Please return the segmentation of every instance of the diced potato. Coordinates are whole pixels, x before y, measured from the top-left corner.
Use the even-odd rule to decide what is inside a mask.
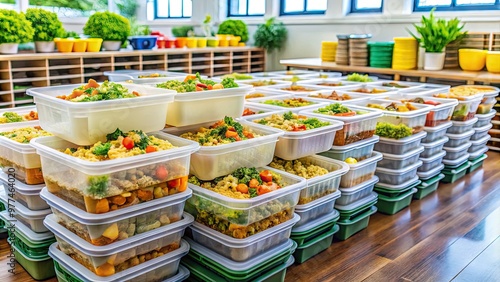
[[[118,224],[116,223],[114,223],[108,227],[103,233],[102,236],[106,237],[112,240],[114,240],[118,238],[119,234]]]
[[[101,213],[105,213],[109,211],[110,207],[109,208],[109,203],[107,199],[101,199],[97,201],[95,208],[95,213],[99,214]]]
[[[111,275],[115,274],[115,268],[112,264],[106,263],[104,263],[104,264],[96,268],[95,269],[96,274],[99,276],[111,276]]]

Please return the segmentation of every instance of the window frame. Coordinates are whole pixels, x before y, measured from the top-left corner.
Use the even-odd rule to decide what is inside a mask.
[[[265,15],[265,11],[263,14],[254,14],[250,15],[249,12],[249,2],[252,0],[245,0],[247,3],[246,9],[246,13],[244,14],[231,14],[231,0],[227,0],[227,12],[226,16],[229,18],[240,17],[262,17]]]
[[[436,11],[486,11],[490,10],[492,11],[496,10],[500,10],[500,0],[495,0],[495,4],[477,5],[458,5],[456,4],[456,0],[451,0],[451,2],[450,6],[437,6],[419,7],[420,0],[414,0],[414,4],[413,11],[416,12],[426,12],[431,10],[436,7]]]
[[[285,1],[287,0],[280,0],[279,4],[280,6],[280,16],[287,16],[306,15],[324,15],[326,12],[326,10],[322,11],[323,10],[307,11],[307,1],[309,0],[301,0],[304,1],[304,10],[301,12],[285,12]],[[313,1],[315,0],[310,0]]]
[[[380,8],[370,8],[360,9],[356,8],[358,0],[351,0],[351,6],[350,13],[382,13],[383,11],[384,4],[384,0],[381,1],[381,5]],[[420,0],[416,0],[414,1],[418,1]]]
[[[164,0],[153,0],[154,10],[154,20],[158,20],[183,19],[190,19],[193,17],[191,16],[188,17],[184,16],[184,0],[179,0],[182,2],[181,9],[182,16],[178,17],[174,17],[170,16],[170,1],[172,0],[165,0],[168,1],[169,9],[169,16],[167,17],[159,17],[158,14],[158,1],[166,1]]]

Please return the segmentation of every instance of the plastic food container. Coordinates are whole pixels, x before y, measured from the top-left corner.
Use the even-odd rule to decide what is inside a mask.
[[[279,245],[288,240],[293,226],[301,219],[298,215],[294,215],[293,219],[280,224],[244,239],[236,239],[218,232],[197,222],[196,222],[190,227],[192,239],[196,242],[217,253],[225,257],[238,262],[244,261],[263,253],[272,248]]]
[[[314,70],[294,69],[292,70],[286,70],[278,71],[266,72],[262,73],[263,74],[275,75],[284,76],[299,76],[299,77],[307,75],[307,77],[313,77],[319,75],[319,72]],[[335,76],[339,76],[338,73],[334,73],[338,75]],[[257,74],[261,74],[261,73],[259,73]]]
[[[377,193],[373,192],[369,196],[365,198],[355,202],[349,205],[343,206],[337,204],[335,207],[340,213],[340,218],[337,222],[340,228],[339,232],[335,234],[335,237],[340,240],[345,240],[356,233],[364,229],[368,226],[370,215],[374,214],[378,209],[374,206],[378,199]]]
[[[294,227],[297,227],[303,225],[324,215],[333,211],[336,200],[341,196],[341,192],[338,190],[335,192],[330,194],[303,205],[297,205],[294,212],[300,216],[300,220],[296,223]]]
[[[375,172],[376,167],[378,162],[382,159],[383,155],[377,152],[373,152],[371,157],[361,161],[355,164],[349,164],[350,169],[341,179],[340,188],[349,188],[355,186],[368,180],[372,178]]]
[[[431,143],[440,139],[446,135],[447,129],[451,127],[453,124],[450,120],[450,122],[445,123],[435,127],[424,127],[424,131],[428,132],[427,133],[427,136],[420,141],[423,143]]]
[[[335,103],[348,104],[358,102],[360,101],[369,99],[371,97],[367,97],[366,94],[359,93],[339,94],[337,91],[343,87],[339,87],[337,88],[332,88],[332,89],[316,91],[311,93],[305,94],[301,93],[297,94],[294,95],[297,97],[307,97],[316,99],[329,103]],[[335,93],[339,96],[347,95],[352,99],[344,100],[340,101],[326,98],[321,98],[321,95],[325,96],[329,96],[334,93]]]
[[[470,166],[467,170],[467,173],[470,173],[482,167],[483,165],[484,160],[489,156],[483,153],[477,156],[471,157],[469,157],[469,162]]]
[[[342,146],[357,142],[371,137],[375,134],[375,130],[378,118],[382,117],[382,112],[380,111],[353,106],[348,106],[348,108],[354,111],[363,111],[367,113],[349,117],[326,115],[328,114],[315,113],[314,111],[321,107],[309,110],[301,111],[300,114],[339,121],[343,122],[344,124],[343,128],[337,131],[333,143],[334,146]]]
[[[159,228],[168,230],[177,226],[182,226],[194,220],[191,215],[185,215],[182,220],[185,201],[191,196],[192,192],[189,188],[185,193],[177,194],[154,201],[146,207],[137,205],[103,214],[95,214],[84,212],[73,206],[51,193],[44,189],[40,195],[50,204],[56,222],[81,238],[94,245],[99,246],[109,245],[115,242],[138,236],[155,229]]]
[[[42,189],[45,185],[27,185],[23,183],[9,182],[9,178],[6,173],[0,172],[0,179],[3,184],[5,190],[7,195],[8,196],[12,195],[14,200],[20,203],[28,208],[32,210],[42,210],[50,208],[45,201],[40,198],[39,194]],[[14,184],[10,187],[9,184]]]
[[[144,281],[159,281],[168,282],[181,281],[189,276],[189,271],[183,267],[179,265],[180,259],[188,253],[190,246],[185,240],[181,240],[180,247],[177,249],[155,259],[150,260],[107,277],[99,276],[94,273],[60,250],[58,243],[50,245],[49,254],[54,260],[55,269],[58,276],[59,281],[64,281],[81,282],[85,281],[106,282],[121,282]],[[61,280],[59,274],[65,274],[64,276],[68,280]]]
[[[306,89],[300,90],[292,90],[288,89],[292,86],[291,82],[287,82],[287,84],[283,84],[266,86],[265,88],[271,90],[275,91],[280,92],[283,94],[294,95],[300,95],[302,96],[317,92],[321,90],[324,90],[324,88],[319,86],[302,86]],[[280,80],[280,82],[287,78],[283,77],[279,77],[281,78],[275,78]]]
[[[414,177],[402,183],[395,185],[384,183],[380,182],[376,184],[376,188],[381,188],[386,190],[399,191],[407,189],[407,188],[418,184],[420,181],[418,176],[414,176]]]
[[[308,80],[300,81],[299,80],[298,85],[309,86],[317,87],[321,87],[325,89],[330,89],[332,90],[345,88],[343,87],[354,86],[360,87],[364,84],[360,82],[342,81],[340,81],[338,77],[334,78],[326,78],[320,79],[322,78],[316,78]],[[330,84],[331,85],[326,85],[326,84]]]
[[[374,186],[379,180],[377,176],[373,176],[370,180],[364,182],[350,188],[340,188],[341,196],[337,201],[337,204],[344,206],[350,205],[359,200],[368,197],[373,191]]]
[[[275,156],[287,160],[292,160],[326,151],[330,149],[333,143],[336,131],[342,128],[342,123],[338,121],[323,119],[319,118],[320,121],[329,122],[330,125],[304,131],[285,131],[284,135],[280,137],[275,150]],[[257,124],[255,125],[259,127],[268,128],[268,126]],[[245,119],[253,121],[252,115]]]
[[[33,231],[39,233],[47,232],[48,230],[43,224],[43,220],[48,214],[52,214],[50,209],[40,210],[34,211],[27,208],[19,203],[12,203],[12,201],[9,202],[5,192],[0,191],[0,200],[4,205],[6,207],[14,207],[14,211],[13,213],[15,219],[21,222],[28,227]]]
[[[29,88],[26,93],[33,96],[38,110],[40,126],[49,132],[66,140],[79,145],[90,145],[106,139],[106,135],[118,128],[124,131],[140,129],[147,133],[163,129],[165,125],[164,120],[167,115],[167,107],[174,99],[174,91],[163,89],[131,84],[126,85],[129,91],[136,91],[142,95],[141,97],[92,102],[73,102],[60,99],[55,96],[71,94],[75,88],[86,84],[74,84],[76,85],[57,86],[38,88]]]
[[[378,212],[385,214],[391,215],[395,214],[400,211],[409,206],[411,202],[413,194],[417,192],[417,188],[412,188],[401,195],[394,197],[390,197],[380,194],[378,196],[378,201],[376,205]]]
[[[8,173],[21,182],[31,185],[41,184],[44,183],[41,167],[40,156],[37,154],[35,149],[29,144],[17,142],[3,136],[0,136],[0,164],[4,173]],[[13,130],[19,128],[23,128],[17,123],[12,123],[10,124],[6,124],[0,127],[0,131],[4,132]],[[38,126],[38,121],[30,122],[30,126]],[[16,173],[11,173],[13,168]]]
[[[289,95],[278,91],[269,89],[265,87],[257,87],[254,92],[251,93],[245,96],[245,99],[249,102],[250,102],[255,99],[260,99],[266,97],[269,99],[273,99],[277,97],[288,97]],[[260,105],[259,108],[263,108]],[[239,81],[237,82],[241,84]]]
[[[120,70],[116,71],[107,71],[102,74],[107,76],[109,80],[115,82],[119,81],[134,80],[140,80],[145,82],[154,83],[164,82],[166,78],[179,77],[185,77],[188,73],[178,72],[174,72],[162,70],[145,70],[141,71],[135,70]],[[154,74],[158,74],[158,77],[150,77],[152,78],[147,77],[139,78],[139,76],[148,76]]]
[[[473,134],[475,133],[474,129],[470,130],[460,134],[452,134],[448,133],[445,135],[449,138],[448,142],[444,144],[444,147],[448,147],[452,148],[454,147],[458,147],[468,142]]]
[[[411,151],[415,149],[420,145],[421,141],[428,134],[425,132],[421,132],[414,135],[399,139],[384,138],[380,138],[378,143],[375,144],[374,150],[383,153],[398,155],[399,154],[404,154]]]
[[[259,127],[252,123],[242,119],[241,123],[244,127],[250,129],[257,134],[262,136],[246,140],[214,146],[200,146],[199,150],[191,155],[190,168],[190,173],[202,180],[211,180],[217,177],[224,176],[241,167],[258,167],[267,165],[272,161],[276,145],[278,138],[285,133],[281,130],[270,127]],[[168,128],[163,131],[169,133],[179,136],[187,132],[195,132],[201,127],[207,128],[214,123],[207,123],[199,125],[178,128]]]
[[[247,117],[251,117],[250,116],[255,119],[258,119],[269,115],[283,113],[283,111],[276,111],[268,108],[264,108],[259,106],[250,106],[246,104],[245,105],[243,114],[245,114],[245,111],[249,110],[254,112],[256,113],[252,115],[252,114],[242,115],[242,117],[238,118],[235,119],[238,120],[244,120],[246,116]]]
[[[383,154],[383,158],[377,165],[377,167],[391,169],[396,169],[394,170],[402,169],[411,165],[415,163],[419,160],[420,153],[423,152],[424,148],[423,146],[419,146],[417,149],[413,150],[402,155],[387,154]]]
[[[36,112],[37,111],[36,106],[29,106],[27,107],[19,107],[3,109],[0,109],[0,117],[1,117],[5,114],[3,113],[10,112],[17,113],[18,115],[23,116],[28,114],[32,111]],[[8,123],[0,124],[0,131],[8,131],[11,127],[13,125],[17,126],[14,128],[20,128],[25,127],[34,126],[38,125],[38,121],[34,120],[35,121],[25,121],[12,123]],[[7,130],[4,130],[4,127],[7,127]]]
[[[446,156],[445,154],[444,160],[451,161],[455,160],[461,157],[465,154],[466,154],[468,150],[471,146],[472,144],[469,142],[457,147],[443,147],[443,148],[446,152]]]
[[[481,127],[476,127],[474,128],[475,132],[471,137],[470,139],[471,141],[475,141],[479,140],[487,135],[488,135],[488,131],[492,128],[493,125],[491,123]]]
[[[436,167],[434,167],[434,168],[427,171],[421,172],[417,172],[417,176],[422,180],[427,180],[439,174],[440,174],[441,170],[443,170],[444,166],[445,165],[441,163]]]
[[[308,222],[300,226],[293,226],[290,238],[295,241],[296,241],[299,246],[304,244],[308,240],[312,237],[306,235],[312,235],[326,226],[331,228],[339,218],[339,212],[334,209],[331,212]]]
[[[443,159],[443,163],[446,167],[447,168],[454,168],[458,167],[467,162],[470,156],[470,154],[466,152],[461,154],[456,158],[454,159]],[[468,145],[470,145],[469,143]],[[448,153],[447,154],[448,156]]]
[[[418,169],[422,164],[422,161],[418,161],[412,165],[406,167],[402,169],[395,170],[378,167],[374,173],[379,177],[381,183],[396,185],[403,183],[415,177]]]
[[[343,161],[350,157],[360,161],[367,158],[371,156],[373,149],[375,145],[379,140],[378,136],[374,135],[373,137],[347,145],[343,146],[332,146],[330,150],[319,154],[320,155],[330,158]]]
[[[476,160],[481,156],[486,153],[489,149],[487,146],[483,146],[485,147],[481,148],[474,152],[469,153],[469,160],[471,164],[470,171],[470,172],[476,169],[478,164],[476,163],[475,165],[474,161]],[[481,160],[481,165],[478,166],[480,166],[482,165],[482,161]],[[486,155],[485,155],[483,156],[488,156]]]
[[[413,196],[414,199],[421,199],[425,197],[435,191],[436,191],[439,185],[440,180],[444,178],[444,174],[440,174],[430,179],[423,181],[417,186],[416,187],[418,190]]]
[[[415,82],[400,81],[388,80],[379,80],[372,82],[368,82],[367,84],[371,86],[375,86],[387,88],[393,88],[400,91],[402,90],[415,89],[423,88],[426,84],[425,83]],[[393,85],[395,84],[399,85],[397,86]],[[388,84],[393,84],[391,85],[386,85]]]
[[[259,98],[251,99],[247,101],[247,105],[252,106],[258,106],[264,108],[273,109],[271,110],[281,111],[285,110],[295,112],[293,113],[298,113],[305,110],[310,109],[327,106],[329,104],[323,99],[321,100],[307,97],[301,98],[303,97],[297,98],[291,95],[283,96],[279,95],[279,96]],[[307,106],[293,107],[284,107],[273,105],[264,104],[265,101],[272,100],[282,101],[287,99],[300,99],[311,102],[312,104]]]
[[[368,84],[363,84],[365,85],[357,86],[351,86],[340,88],[335,91],[340,95],[345,94],[349,95],[354,94],[360,94],[365,95],[366,98],[371,99],[383,99],[389,97],[389,96],[398,94],[398,90],[394,88],[382,87],[372,86]],[[375,89],[382,90],[386,92],[376,93],[371,94],[369,93],[357,92],[358,89],[367,89],[368,91],[372,91]]]
[[[336,224],[326,230],[322,230],[322,232],[316,234],[315,238],[310,240],[302,245],[297,247],[297,249],[293,254],[296,261],[299,264],[303,263],[316,255],[329,248],[332,243],[334,234],[338,232],[340,228]]]
[[[70,156],[58,151],[70,147],[76,147],[76,145],[56,137],[34,138],[31,143],[40,155],[44,169],[44,177],[49,192],[53,193],[85,211],[93,213],[107,213],[115,203],[118,209],[127,206],[138,204],[165,196],[167,191],[163,194],[158,191],[154,194],[154,188],[169,183],[168,195],[183,192],[187,186],[187,177],[189,173],[189,155],[198,149],[199,145],[195,142],[161,132],[157,132],[148,134],[168,141],[178,148],[129,157],[99,162],[93,162]],[[159,166],[166,169],[169,175],[165,178],[158,178],[155,173]],[[119,196],[127,198],[132,197],[125,202],[115,201],[113,197]]]
[[[435,154],[430,157],[426,158],[420,158],[420,159],[423,163],[421,167],[418,168],[418,172],[426,172],[435,168],[439,166],[442,162],[442,160],[446,153],[445,151],[441,151],[440,153]]]
[[[240,84],[247,85],[251,85],[255,88],[257,88],[255,92],[259,92],[268,86],[275,85],[279,85],[285,87],[286,87],[291,84],[289,82],[280,80],[280,77],[276,76],[272,77],[263,77],[259,78],[255,77],[252,79],[238,80],[237,83]],[[280,94],[278,95],[283,95],[283,92],[280,92],[268,89],[264,90],[269,91],[275,92]],[[261,85],[255,85],[258,83],[265,82],[263,81],[269,82],[269,83]],[[215,78],[211,78],[214,79],[215,81]],[[254,76],[254,74],[251,75]]]
[[[448,127],[447,133],[452,134],[460,134],[471,130],[474,126],[474,124],[479,120],[476,118],[463,122],[453,121],[452,122],[453,125],[449,128]]]
[[[43,222],[55,235],[61,251],[77,261],[92,271],[99,276],[109,276],[132,267],[143,262],[148,258],[154,258],[175,250],[180,247],[182,237],[186,228],[193,222],[193,218],[186,214],[183,224],[167,226],[164,228],[159,228],[145,234],[122,240],[106,246],[95,246],[74,234],[57,223],[54,215],[47,216]]]
[[[421,158],[429,158],[438,154],[442,151],[445,143],[449,141],[448,137],[445,136],[440,139],[437,140],[430,143],[421,143],[421,144],[424,148],[424,150],[420,155]]]
[[[486,125],[490,124],[490,122],[495,116],[497,112],[495,110],[491,110],[488,114],[476,114],[476,118],[478,118],[477,122],[474,125],[475,128],[480,127],[486,126]]]
[[[442,174],[446,175],[445,176],[441,181],[441,182],[448,183],[453,183],[465,176],[466,173],[468,168],[470,168],[470,162],[466,161],[461,164],[460,163],[457,167],[451,168],[447,168],[443,169]]]
[[[54,277],[55,275],[54,267],[52,259],[47,255],[44,257],[31,257],[28,255],[23,253],[19,248],[14,245],[11,245],[16,261],[20,264],[31,277],[36,280],[45,280],[49,278]]]
[[[468,100],[458,100],[458,105],[454,108],[452,118],[453,121],[465,121],[473,119],[477,111],[482,99],[482,96],[480,97]]]
[[[486,143],[490,140],[491,136],[487,135],[482,138],[478,140],[473,141],[469,142],[471,143],[471,147],[469,147],[468,151],[469,153],[473,153],[478,151],[486,147]]]
[[[431,96],[434,94],[444,93],[448,92],[451,87],[450,85],[434,84],[430,84],[426,83],[422,85],[424,86],[423,87],[415,88],[408,88],[400,89],[399,92],[404,94],[405,95],[413,97]]]

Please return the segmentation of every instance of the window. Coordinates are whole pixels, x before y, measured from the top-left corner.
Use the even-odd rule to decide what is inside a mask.
[[[0,9],[18,10],[19,8],[16,2],[16,0],[0,0]]]
[[[263,16],[265,12],[266,2],[265,0],[228,0],[228,17],[249,16]]]
[[[428,11],[435,7],[439,11],[469,10],[500,10],[500,0],[415,0],[414,9],[416,11]]]
[[[327,6],[327,0],[281,0],[280,7],[280,15],[293,15],[314,14],[324,14],[326,10]]]
[[[382,12],[382,10],[383,0],[351,0],[351,13],[366,12]]]
[[[148,0],[148,7],[150,4],[150,2],[153,2],[154,16],[155,19],[162,19],[183,18],[190,18],[192,14],[192,0],[154,0],[152,1]]]
[[[57,13],[59,17],[86,17],[90,16],[93,12],[98,11],[108,11],[108,0],[96,0],[98,1],[90,0],[67,1],[61,0],[29,0],[29,7],[37,7],[41,8]]]

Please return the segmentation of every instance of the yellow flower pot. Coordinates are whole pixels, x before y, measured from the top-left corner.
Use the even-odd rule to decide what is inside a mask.
[[[57,48],[59,52],[72,52],[74,43],[74,39],[58,39],[60,40],[56,41]]]
[[[229,41],[229,46],[234,46],[232,47],[238,46],[239,43],[241,39],[241,37],[237,36],[232,37]]]
[[[486,60],[486,55],[487,55],[486,51],[477,49],[460,49],[458,50],[459,56],[459,64],[462,69],[466,71],[478,71],[482,70],[485,66]]]
[[[196,48],[197,46],[197,39],[195,38],[187,38],[187,42],[186,44],[188,48]]]
[[[216,36],[219,40],[223,39],[221,40],[229,40],[230,37],[231,39],[232,35],[224,34],[217,34]]]
[[[99,52],[101,48],[101,46],[103,39],[101,38],[90,38],[86,39],[87,44],[86,51],[89,52]]]
[[[487,51],[486,62],[486,66],[488,71],[494,73],[500,73],[500,51],[489,51],[488,53]]]
[[[225,39],[219,39],[219,47],[228,47],[229,45],[229,40]]]
[[[202,48],[208,47],[207,46],[207,39],[205,38],[197,38],[197,47]]]
[[[73,48],[73,52],[85,52],[87,49],[87,40],[85,39],[76,39],[74,42]]]
[[[209,38],[207,41],[207,45],[210,47],[215,47],[219,46],[219,39],[213,38]]]

